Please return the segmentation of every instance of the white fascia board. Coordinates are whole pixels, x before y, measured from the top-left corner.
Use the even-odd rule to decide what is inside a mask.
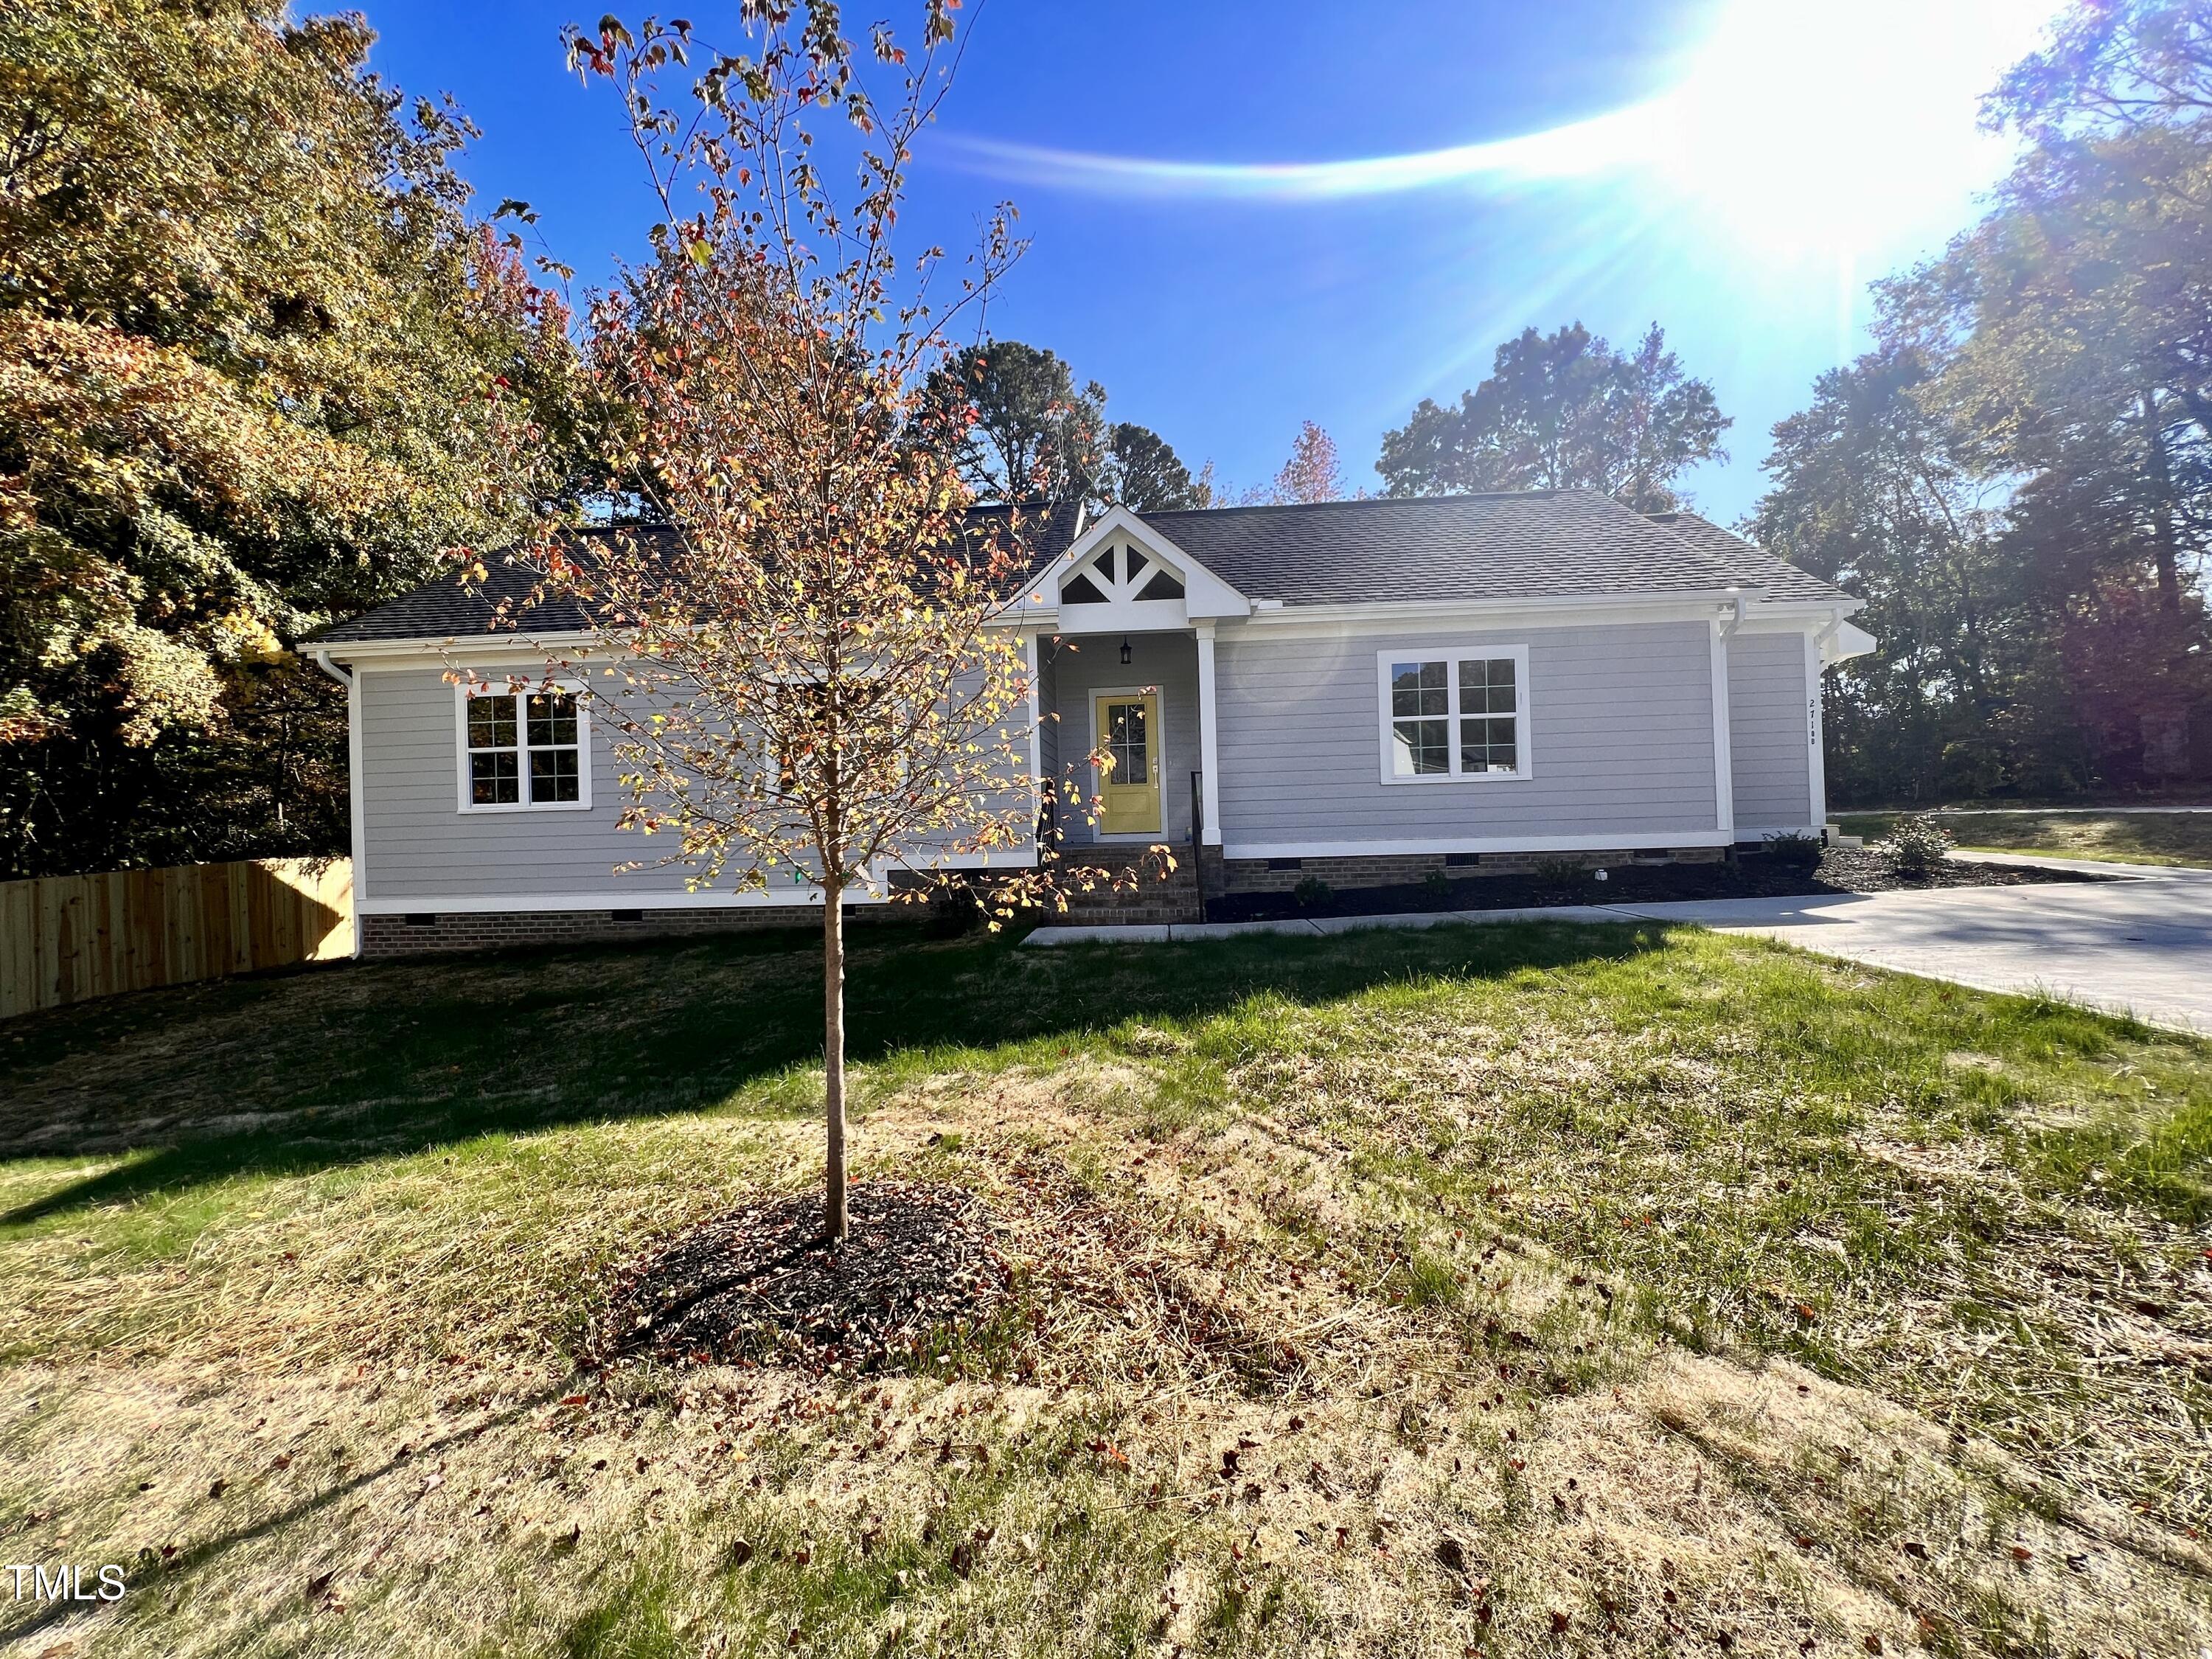
[[[1253,638],[1285,639],[1433,632],[1441,630],[1626,624],[1656,622],[1707,622],[1724,609],[1733,614],[1734,597],[1717,591],[1709,593],[1607,596],[1581,599],[1554,597],[1515,600],[1453,602],[1413,601],[1352,605],[1304,605],[1262,610],[1231,626],[1239,635]]]
[[[611,663],[628,659],[631,653],[609,648],[599,634],[574,631],[525,635],[509,632],[327,643],[311,642],[295,647],[295,653],[311,660],[319,654],[346,664],[413,666],[425,662],[481,664],[494,662],[556,660],[580,665],[589,662]],[[983,623],[986,631],[1008,631],[1039,625],[1035,612],[1017,606]]]
[[[301,654],[311,657],[319,653],[347,664],[374,666],[416,665],[423,661],[477,663],[556,660],[580,663],[588,660],[613,661],[623,653],[593,649],[599,643],[595,636],[578,632],[523,635],[507,633],[309,644],[296,648]]]
[[[1846,621],[1839,623],[1833,636],[1823,648],[1824,666],[1832,665],[1844,660],[1869,653],[1878,648],[1878,641],[1874,636]]]

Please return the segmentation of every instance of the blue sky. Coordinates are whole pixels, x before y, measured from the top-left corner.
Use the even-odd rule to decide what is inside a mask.
[[[1352,484],[1370,486],[1381,436],[1425,395],[1450,399],[1483,376],[1497,343],[1530,323],[1548,329],[1575,319],[1624,343],[1655,319],[1735,419],[1730,459],[1688,480],[1700,507],[1726,522],[1753,505],[1771,424],[1805,403],[1814,375],[1863,345],[1866,281],[1941,247],[2004,163],[2003,142],[1975,131],[1975,98],[2034,35],[2049,0],[1521,0],[1476,4],[1365,0],[1358,6],[1198,0],[969,0],[968,55],[939,131],[920,158],[911,207],[915,234],[960,248],[994,201],[1012,198],[1032,245],[990,317],[993,332],[1051,347],[1109,390],[1111,415],[1158,428],[1194,469],[1208,459],[1232,488],[1271,477],[1307,417],[1335,436]],[[540,210],[536,233],[589,284],[639,251],[653,215],[614,98],[565,74],[557,34],[563,20],[598,14],[556,4],[363,0],[380,35],[376,67],[411,94],[450,90],[485,131],[463,163],[483,210],[512,195]],[[688,11],[704,38],[732,38],[735,8],[702,3]]]

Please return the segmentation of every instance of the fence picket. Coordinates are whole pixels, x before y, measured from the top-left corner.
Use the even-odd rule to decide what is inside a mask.
[[[121,992],[348,956],[354,946],[350,860],[266,860],[216,865],[0,882],[0,1018]]]

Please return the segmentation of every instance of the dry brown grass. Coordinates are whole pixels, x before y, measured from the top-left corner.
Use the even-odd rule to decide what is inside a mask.
[[[1693,1354],[1641,1328],[1600,1285],[1522,1234],[1472,1236],[1279,1122],[1173,1127],[1146,1112],[1159,1082],[1139,1061],[941,1078],[880,1102],[864,1124],[871,1164],[971,1184],[1008,1228],[1022,1275],[1019,1331],[957,1358],[972,1370],[844,1387],[743,1367],[570,1375],[551,1288],[714,1206],[726,1188],[803,1181],[815,1152],[811,1125],[719,1120],[603,1127],[584,1162],[626,1173],[583,1206],[551,1181],[540,1209],[526,1204],[533,1148],[518,1142],[506,1233],[460,1227],[439,1164],[353,1184],[301,1177],[171,1265],[73,1275],[56,1240],[52,1289],[21,1316],[108,1334],[98,1358],[15,1370],[3,1425],[11,1559],[134,1562],[131,1598],[60,1627],[17,1610],[5,1627],[25,1653],[1043,1651],[1626,1654],[1717,1644],[1741,1654],[2118,1651],[2194,1657],[2207,1630],[2212,1559],[2120,1511],[2052,1502],[2002,1453],[1797,1367]]]

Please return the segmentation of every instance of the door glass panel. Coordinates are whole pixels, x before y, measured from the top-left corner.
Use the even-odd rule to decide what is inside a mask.
[[[1140,702],[1108,704],[1108,732],[1106,747],[1114,762],[1109,782],[1116,786],[1144,786],[1149,783],[1146,706]]]

